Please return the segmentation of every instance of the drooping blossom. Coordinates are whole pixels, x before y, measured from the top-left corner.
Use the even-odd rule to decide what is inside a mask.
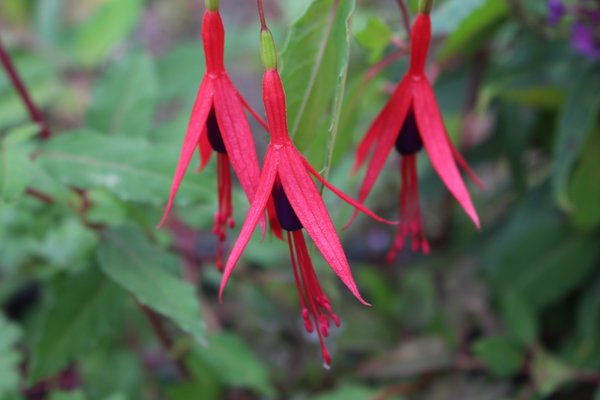
[[[265,66],[263,82],[263,96],[271,140],[268,146],[258,187],[240,234],[232,249],[224,270],[219,294],[221,299],[227,283],[258,222],[270,201],[274,202],[278,224],[286,231],[292,265],[301,305],[305,329],[309,332],[316,331],[319,338],[324,362],[328,366],[331,360],[323,339],[328,336],[331,323],[340,326],[340,319],[333,313],[329,299],[322,290],[307,249],[303,231],[309,235],[328,264],[356,298],[363,303],[367,304],[360,295],[339,238],[317,187],[312,179],[311,175],[349,204],[376,219],[386,222],[361,205],[357,203],[323,179],[296,148],[290,138],[287,125],[285,94],[277,68],[277,55],[271,34],[265,27],[261,33],[261,49]]]
[[[399,171],[402,179],[399,203],[400,224],[393,244],[388,254],[388,260],[392,261],[400,249],[404,248],[406,237],[412,237],[411,244],[413,252],[421,251],[426,254],[430,251],[423,226],[419,198],[417,170],[417,156],[424,146],[433,167],[443,182],[478,228],[480,224],[477,213],[457,167],[457,163],[468,173],[475,182],[479,182],[451,141],[446,131],[432,87],[425,73],[425,66],[431,39],[430,1],[421,1],[421,10],[414,23],[411,34],[411,57],[408,71],[397,87],[389,100],[372,124],[357,150],[354,172],[358,171],[370,156],[365,176],[359,190],[358,202],[362,203],[367,199],[391,151],[395,147],[400,156]],[[355,214],[349,224],[355,219]]]
[[[260,173],[256,149],[244,107],[262,123],[262,119],[252,110],[230,80],[224,65],[224,29],[216,0],[207,0],[202,25],[202,37],[206,66],[205,74],[202,80],[192,112],[174,178],[168,202],[160,225],[165,223],[178,189],[194,153],[198,148],[201,160],[200,170],[206,166],[213,152],[217,153],[218,210],[215,214],[213,232],[218,238],[216,265],[220,271],[223,267],[223,254],[227,228],[233,228],[235,224],[233,219],[231,167],[235,173],[249,201],[253,199]],[[272,225],[273,233],[278,234],[277,227]]]

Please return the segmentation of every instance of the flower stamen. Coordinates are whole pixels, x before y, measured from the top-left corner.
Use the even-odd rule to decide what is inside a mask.
[[[428,254],[430,250],[425,234],[420,207],[418,183],[416,160],[416,155],[408,155],[406,156],[401,156],[400,165],[402,180],[400,195],[400,224],[398,229],[391,249],[388,253],[387,258],[388,262],[392,262],[395,258],[398,252],[404,248],[406,237],[411,236],[411,248],[414,253],[420,251],[424,254]]]
[[[330,301],[324,293],[320,285],[310,258],[302,230],[297,230],[287,233],[291,259],[294,272],[294,276],[300,300],[304,325],[307,332],[311,333],[316,330],[319,340],[323,359],[326,366],[330,365],[331,359],[324,342],[324,338],[328,337],[332,320],[336,328],[340,326],[341,322],[338,316],[333,313]]]

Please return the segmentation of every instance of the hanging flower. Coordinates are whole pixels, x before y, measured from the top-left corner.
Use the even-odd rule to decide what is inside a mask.
[[[198,147],[201,160],[200,170],[205,167],[214,151],[217,155],[218,210],[215,214],[213,232],[218,238],[216,265],[220,271],[223,267],[223,245],[226,239],[226,229],[234,227],[232,200],[232,184],[230,166],[232,167],[250,203],[254,197],[260,173],[258,160],[250,127],[244,111],[244,107],[264,125],[264,121],[253,111],[232,83],[224,66],[224,28],[219,12],[218,0],[207,0],[202,27],[202,36],[206,65],[206,71],[200,86],[196,101],[194,105],[176,170],[168,202],[160,225],[164,225],[177,192],[194,152]],[[273,232],[278,235],[277,226],[272,225]]]
[[[478,216],[458,169],[456,163],[460,164],[475,182],[479,182],[462,157],[453,145],[446,131],[435,97],[432,87],[425,74],[425,67],[431,36],[431,23],[429,13],[432,1],[421,1],[420,11],[414,23],[411,34],[411,56],[409,70],[395,90],[392,96],[375,120],[357,149],[354,171],[356,172],[365,162],[373,149],[364,180],[359,190],[358,202],[363,203],[368,196],[391,151],[395,147],[400,156],[400,164],[399,168],[402,179],[399,204],[400,224],[392,247],[388,254],[388,260],[392,261],[403,246],[407,237],[412,237],[411,249],[427,254],[430,250],[425,234],[420,210],[416,161],[418,154],[424,146],[434,168],[446,186],[478,228],[480,225]],[[353,222],[355,214],[349,223]]]
[[[316,331],[320,341],[323,359],[326,365],[330,365],[330,357],[325,347],[323,338],[328,336],[331,323],[339,326],[340,320],[333,312],[329,300],[321,288],[306,246],[303,230],[310,236],[326,261],[341,280],[363,304],[367,304],[360,295],[341,244],[330,217],[311,175],[341,198],[361,211],[380,221],[387,222],[379,217],[338,190],[321,177],[296,148],[289,137],[286,119],[285,94],[277,68],[277,57],[272,37],[266,27],[261,33],[261,47],[265,69],[263,84],[263,96],[271,138],[266,154],[260,179],[256,193],[239,236],[233,247],[224,271],[219,294],[221,299],[224,290],[233,270],[265,209],[270,201],[274,202],[278,224],[286,231],[295,279],[300,299],[305,328],[309,332]]]

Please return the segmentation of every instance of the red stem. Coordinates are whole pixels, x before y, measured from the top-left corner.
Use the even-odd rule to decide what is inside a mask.
[[[411,20],[409,12],[404,0],[397,0],[402,16],[403,24],[406,31],[407,37],[407,41],[410,41],[411,33]]]
[[[50,138],[51,134],[49,129],[43,116],[34,103],[16,69],[13,64],[9,55],[5,50],[0,39],[0,59],[15,89],[21,98],[28,111],[32,121],[38,123],[41,127],[40,137],[44,140]]]
[[[138,304],[140,308],[143,312],[147,319],[152,329],[161,343],[165,351],[168,353],[172,350],[174,344],[172,340],[163,326],[161,319],[158,314],[153,311],[144,305]],[[191,374],[189,370],[183,360],[180,359],[175,361],[181,373],[184,378],[189,380],[191,378]]]
[[[263,30],[267,29],[267,26],[265,17],[264,12],[263,1],[261,0],[257,0],[258,11],[261,24],[261,30]]]
[[[50,205],[54,204],[54,199],[49,195],[30,187],[31,188],[27,188],[26,193],[28,195],[39,200],[44,203],[48,205]]]

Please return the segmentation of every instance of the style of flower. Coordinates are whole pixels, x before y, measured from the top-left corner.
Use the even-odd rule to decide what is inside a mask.
[[[357,150],[354,172],[358,171],[373,151],[362,183],[359,190],[358,202],[364,203],[394,146],[400,155],[400,171],[402,178],[399,205],[400,225],[388,256],[390,262],[394,259],[398,251],[403,248],[407,237],[412,237],[412,251],[428,254],[430,250],[424,231],[419,201],[416,159],[419,152],[424,146],[433,166],[443,182],[478,228],[480,224],[478,216],[458,169],[456,163],[460,164],[476,183],[480,183],[452,143],[446,131],[435,97],[432,87],[425,74],[425,66],[431,38],[431,23],[429,13],[430,6],[421,9],[414,23],[411,33],[411,55],[409,70],[397,87],[389,100],[372,124]],[[352,223],[357,214],[355,213],[348,225]]]
[[[328,366],[331,360],[323,339],[328,336],[331,323],[340,326],[340,319],[333,313],[330,302],[321,287],[311,261],[302,230],[306,230],[325,260],[354,296],[364,304],[367,304],[360,295],[341,244],[330,217],[311,175],[344,200],[359,210],[380,221],[387,222],[374,214],[364,206],[357,203],[323,179],[295,147],[288,133],[286,114],[285,94],[277,68],[277,58],[272,37],[268,30],[262,30],[261,35],[261,47],[265,69],[263,81],[263,96],[271,139],[266,154],[258,187],[240,234],[232,249],[224,270],[219,294],[220,298],[232,273],[258,222],[270,201],[274,202],[278,223],[286,232],[294,274],[302,309],[302,316],[305,328],[309,333],[316,330],[319,339],[324,363]]]
[[[171,189],[169,199],[160,226],[164,224],[172,206],[177,192],[194,152],[198,149],[201,160],[200,171],[206,166],[213,152],[217,152],[218,210],[215,214],[213,232],[218,238],[216,265],[220,271],[223,267],[223,246],[226,239],[226,228],[233,228],[235,224],[232,214],[232,183],[230,171],[231,165],[250,203],[254,197],[260,173],[257,154],[249,124],[244,111],[244,107],[264,125],[264,121],[253,111],[232,83],[224,66],[224,29],[216,0],[206,0],[207,9],[203,17],[202,30],[202,37],[206,62],[206,71],[200,86],[186,133]],[[278,234],[277,227],[272,225],[273,233]]]

